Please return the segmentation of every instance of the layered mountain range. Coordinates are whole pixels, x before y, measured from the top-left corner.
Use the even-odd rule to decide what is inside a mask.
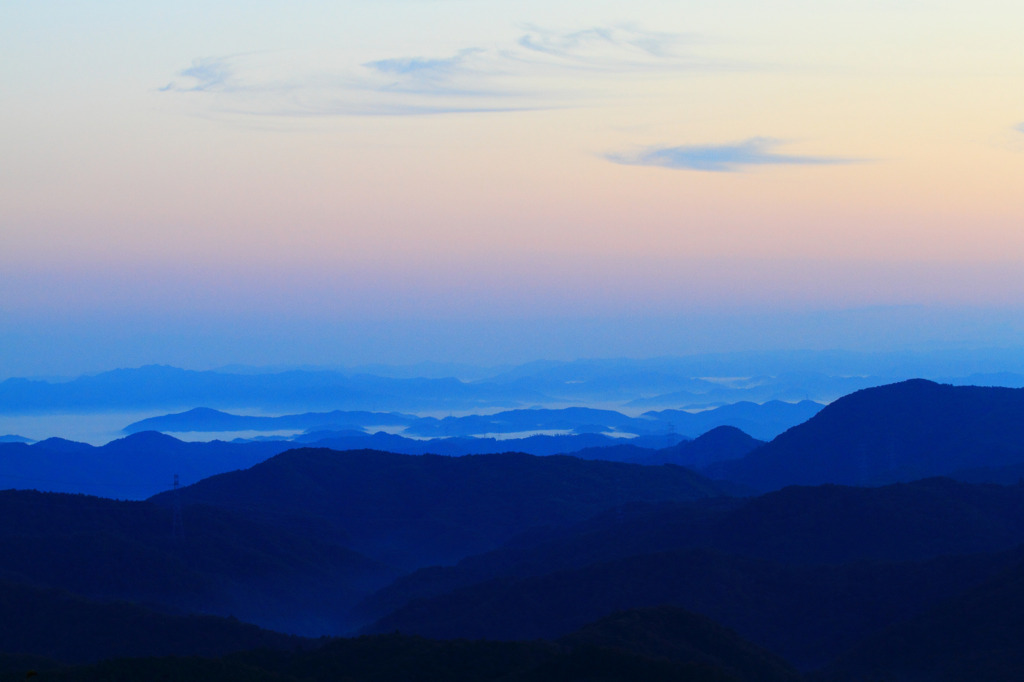
[[[362,680],[421,679],[1012,680],[1024,674],[1019,613],[1024,577],[1024,488],[1013,475],[1024,467],[1024,391],[906,381],[844,396],[766,444],[727,426],[663,449],[624,444],[579,450],[576,456],[515,453],[445,456],[307,447],[272,453],[267,443],[237,443],[236,467],[140,502],[13,489],[0,493],[0,606],[4,611],[0,673],[21,680],[29,667],[52,679],[171,679]],[[86,474],[72,463],[110,458],[109,476],[139,460],[185,462],[175,448],[192,448],[198,471],[216,462],[214,444],[187,444],[158,434],[140,433],[111,450],[67,443],[7,444],[0,458],[48,458],[68,478]]]
[[[1024,363],[1014,349],[993,349],[971,352],[863,353],[836,351],[806,351],[751,353],[724,353],[640,360],[618,359],[535,362],[513,367],[479,368],[452,366],[401,368],[369,367],[331,370],[303,368],[274,371],[243,367],[198,371],[155,365],[64,379],[10,378],[0,382],[0,414],[33,414],[122,410],[136,411],[187,409],[199,406],[232,410],[257,408],[264,413],[280,413],[285,410],[420,411],[480,411],[541,406],[592,405],[618,405],[634,412],[668,409],[700,409],[746,401],[762,404],[772,400],[795,402],[806,400],[826,403],[857,390],[920,376],[964,385],[1024,386]]]

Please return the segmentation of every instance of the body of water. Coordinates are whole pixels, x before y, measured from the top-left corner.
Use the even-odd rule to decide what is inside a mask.
[[[97,445],[102,445],[125,436],[121,429],[136,421],[165,414],[165,410],[148,411],[31,415],[0,415],[0,435],[17,435],[36,441],[54,437]]]

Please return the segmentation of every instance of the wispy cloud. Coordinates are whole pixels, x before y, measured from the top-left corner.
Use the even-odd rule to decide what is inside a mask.
[[[360,66],[374,73],[359,83],[358,87],[379,92],[383,94],[398,93],[415,94],[434,97],[443,96],[488,98],[507,97],[521,94],[500,81],[503,74],[492,55],[485,50],[477,48],[467,48],[448,58],[430,58],[414,57],[396,58],[367,62]]]
[[[465,67],[472,56],[483,53],[483,49],[475,48],[467,48],[448,58],[428,58],[416,57],[394,58],[368,62],[362,65],[383,73],[402,75],[412,75],[418,77],[431,79],[452,77]]]
[[[401,115],[526,110],[580,105],[581,98],[596,98],[615,90],[616,78],[625,74],[708,68],[711,62],[700,62],[686,52],[696,41],[693,37],[620,26],[593,28],[567,33],[527,26],[525,34],[512,44],[492,48],[470,47],[445,56],[399,56],[356,64],[345,64],[322,54],[267,53],[201,58],[179,73],[161,90],[181,94],[190,93],[206,106],[219,111],[280,116]],[[591,72],[591,78],[565,77],[583,69]]]
[[[757,137],[733,144],[715,145],[664,146],[646,148],[635,152],[607,154],[606,159],[620,164],[663,167],[667,168],[715,172],[737,172],[751,166],[782,165],[832,165],[854,163],[855,159],[836,157],[790,155],[777,153],[771,150],[783,143],[779,140]]]
[[[1024,122],[1023,122],[1019,124],[1014,129],[1018,131],[1024,133]]]
[[[567,33],[548,30],[531,25],[526,33],[517,41],[517,45],[535,56],[539,54],[566,64],[599,68],[631,69],[640,68],[677,68],[694,63],[687,51],[697,41],[693,36],[644,30],[633,26],[598,27]]]
[[[191,66],[179,72],[174,80],[163,87],[160,91],[195,92],[201,92],[223,88],[230,81],[232,71],[230,58],[207,57],[195,60]]]

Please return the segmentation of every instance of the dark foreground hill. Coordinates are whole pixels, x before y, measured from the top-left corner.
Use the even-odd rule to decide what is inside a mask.
[[[834,483],[853,485],[879,485],[934,476],[953,475],[958,471],[983,467],[1000,467],[1024,462],[1024,389],[940,385],[926,380],[915,380],[862,390],[835,401],[806,422],[791,429],[741,459],[722,463],[711,469],[712,475],[765,491],[792,484],[811,485]]]
[[[732,631],[707,618],[677,607],[660,606],[616,612],[558,640],[562,643],[576,647],[586,646],[612,648],[654,658],[662,658],[685,663],[696,663],[720,669],[743,680],[757,680],[761,682],[795,682],[801,678],[788,663],[768,651],[741,638]]]
[[[968,592],[950,599],[907,622],[896,624],[872,637],[828,667],[828,678],[836,680],[891,680],[895,682],[952,682],[962,680],[984,680],[988,682],[1016,682],[1024,677],[1024,564],[1017,564]]]
[[[356,682],[549,682],[680,682],[794,682],[799,676],[783,661],[708,620],[681,610],[664,608],[621,613],[558,642],[438,641],[396,634],[327,641],[316,648],[292,652],[265,650],[233,654],[217,659],[179,657],[116,660],[93,666],[47,670],[38,679],[113,682],[146,679],[198,682],[206,681],[261,680],[280,682],[334,682],[341,679]]]
[[[965,557],[947,557],[924,562],[860,563],[837,566],[794,566],[700,550],[683,550],[638,556],[530,578],[496,580],[460,589],[446,595],[415,601],[373,625],[366,632],[400,632],[440,638],[480,638],[510,640],[560,637],[617,610],[668,604],[703,614],[806,669],[818,668],[878,629],[914,615],[937,601],[958,594],[1021,559],[1021,552]]]
[[[299,638],[280,634],[232,619],[210,616],[164,614],[127,601],[101,602],[84,599],[63,591],[0,581],[0,653],[37,656],[63,663],[88,663],[116,657],[179,656],[222,656],[229,653],[259,648],[292,649],[305,643]]]
[[[426,568],[399,579],[359,606],[362,617],[376,619],[417,599],[437,596],[486,581],[528,578],[651,553],[699,548],[793,565],[843,564],[855,561],[918,561],[940,556],[1000,551],[1024,543],[1024,487],[961,483],[946,479],[933,479],[872,489],[838,486],[792,487],[750,499],[718,499],[649,507],[637,506],[617,510],[565,529],[525,538],[494,551],[464,559],[455,566]]]
[[[333,542],[292,534],[272,525],[239,518],[223,510],[197,506],[182,510],[182,533],[175,535],[172,510],[147,502],[121,502],[88,496],[3,490],[0,494],[0,579],[42,587],[59,588],[91,599],[118,599],[149,604],[172,610],[230,615],[274,629],[312,634],[341,633],[351,627],[345,614],[355,601],[394,578],[394,570]]]
[[[604,461],[587,461],[565,456],[536,457],[517,453],[460,457],[410,456],[374,451],[337,452],[318,448],[289,451],[246,470],[215,476],[179,491],[184,505],[210,505],[300,534],[340,543],[391,564],[412,569],[427,565],[453,562],[465,556],[498,547],[517,534],[536,527],[570,525],[612,507],[631,502],[658,502],[699,499],[723,494],[716,484],[689,470],[674,466],[651,467]],[[174,501],[169,493],[154,497],[156,503],[167,506]]]

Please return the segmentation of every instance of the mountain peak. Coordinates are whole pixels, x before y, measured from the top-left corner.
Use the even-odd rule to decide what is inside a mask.
[[[1024,389],[947,385],[921,379],[916,379],[858,391],[833,402],[803,424],[794,427],[742,459],[717,466],[715,474],[763,490],[794,484],[811,485],[838,483],[850,485],[879,485],[934,476],[949,476],[961,470],[980,467],[997,467],[1019,462],[1024,456]]]
[[[726,425],[722,425],[709,430],[692,441],[690,445],[696,445],[699,443],[713,443],[717,444],[730,443],[740,443],[752,445],[750,449],[762,443],[735,426]]]
[[[141,447],[154,448],[158,447],[163,448],[178,446],[185,442],[170,436],[154,430],[137,432],[111,442],[108,446],[114,445],[129,446],[135,448]]]
[[[92,450],[93,446],[88,444],[57,437],[52,437],[35,443],[32,447],[55,452],[66,453],[71,453],[84,452]]]

